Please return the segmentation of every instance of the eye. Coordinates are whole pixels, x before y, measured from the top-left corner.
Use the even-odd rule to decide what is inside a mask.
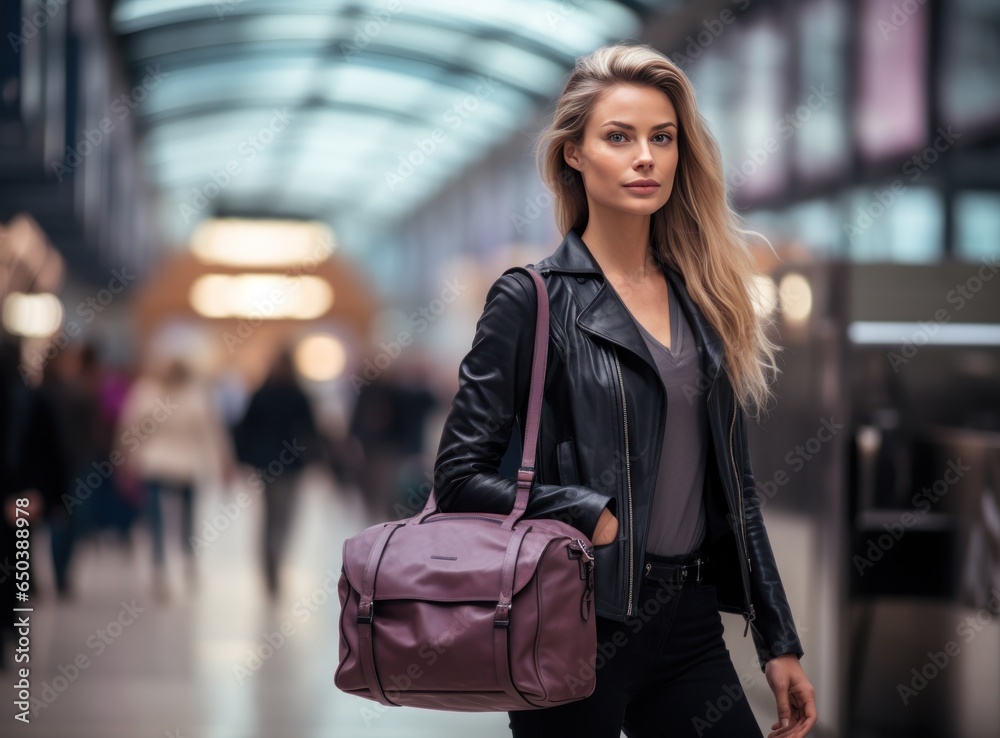
[[[672,136],[666,133],[658,133],[653,139],[659,139],[659,143],[667,143],[672,140]]]
[[[626,138],[624,134],[617,131],[613,131],[606,137],[614,143],[619,143],[625,140]],[[621,137],[617,139],[614,137]]]

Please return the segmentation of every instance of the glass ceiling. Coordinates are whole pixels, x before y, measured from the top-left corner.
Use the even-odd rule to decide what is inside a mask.
[[[143,158],[164,198],[167,225],[180,230],[170,235],[184,239],[201,218],[230,213],[318,218],[347,231],[372,218],[383,227],[404,216],[441,189],[447,182],[521,127],[558,93],[575,58],[609,41],[638,36],[641,19],[653,6],[675,4],[653,0],[242,0],[119,0],[113,8],[113,25],[122,39],[133,82],[141,82],[150,67],[163,74],[138,106]]]

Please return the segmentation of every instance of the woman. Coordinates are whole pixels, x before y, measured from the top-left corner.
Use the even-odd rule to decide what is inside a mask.
[[[142,482],[153,547],[153,595],[162,602],[170,598],[167,580],[162,496],[166,493],[179,495],[181,503],[181,536],[187,576],[191,586],[195,583],[194,497],[197,485],[205,483],[223,485],[234,479],[234,466],[230,444],[208,393],[182,359],[171,359],[158,374],[140,378],[130,389],[119,419],[118,453],[125,461],[125,469]]]
[[[749,284],[756,269],[735,215],[728,206],[718,147],[699,115],[690,81],[666,57],[646,46],[617,44],[579,60],[559,100],[551,126],[542,137],[539,160],[544,179],[554,193],[558,223],[566,238],[553,254],[535,265],[545,280],[551,307],[550,348],[539,437],[536,479],[525,518],[562,518],[590,536],[595,545],[598,649],[596,690],[589,697],[556,708],[508,713],[514,738],[567,736],[597,738],[672,736],[752,736],[760,733],[723,640],[720,609],[742,613],[778,707],[772,738],[805,736],[816,722],[814,692],[799,663],[802,650],[761,518],[748,451],[745,420],[766,402],[775,353],[754,310]],[[471,349],[461,364],[459,389],[445,425],[436,462],[435,487],[443,511],[510,512],[516,483],[496,473],[516,417],[523,434],[535,319],[535,290],[526,276],[512,272],[493,283]]]

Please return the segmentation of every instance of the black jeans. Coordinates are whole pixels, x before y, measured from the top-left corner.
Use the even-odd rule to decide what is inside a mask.
[[[758,738],[762,736],[722,637],[724,629],[718,609],[716,589],[713,584],[645,579],[640,588],[636,621],[625,624],[601,617],[597,620],[596,690],[589,698],[553,708],[508,712],[513,738],[619,738],[622,731],[630,738]],[[566,676],[584,682],[589,666],[581,663],[580,673]]]

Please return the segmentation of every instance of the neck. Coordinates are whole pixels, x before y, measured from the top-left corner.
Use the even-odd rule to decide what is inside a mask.
[[[590,201],[588,224],[581,237],[596,260],[607,278],[614,282],[640,282],[652,273],[659,273],[659,268],[651,250],[649,236],[651,219],[649,215],[640,216],[596,207]]]

